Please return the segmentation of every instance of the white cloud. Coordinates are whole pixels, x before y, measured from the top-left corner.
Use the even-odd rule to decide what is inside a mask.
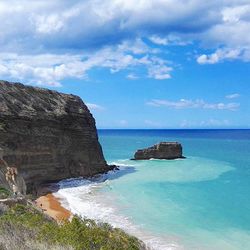
[[[0,65],[0,75],[24,81],[31,81],[40,83],[59,86],[62,80],[69,77],[83,79],[87,77],[87,71],[94,67],[104,67],[110,69],[111,73],[136,67],[146,67],[148,77],[160,80],[170,78],[172,69],[166,61],[160,63],[159,49],[151,48],[142,41],[149,39],[157,45],[185,45],[193,41],[197,41],[205,48],[209,48],[212,53],[200,53],[196,61],[201,64],[213,64],[227,60],[237,60],[250,61],[250,32],[250,5],[249,0],[206,1],[198,0],[185,1],[181,0],[140,0],[135,3],[133,0],[79,0],[69,1],[65,0],[41,1],[18,0],[0,1],[0,49],[8,54],[15,54],[17,58],[12,58],[8,61],[2,55]],[[35,60],[46,55],[60,61],[56,63],[42,61],[43,65]],[[153,54],[157,55],[158,61],[153,58]],[[92,55],[85,53],[90,50]],[[66,58],[67,62],[59,58]],[[30,63],[29,59],[35,63]]]
[[[91,53],[82,52],[82,54],[46,54],[24,55],[19,55],[16,53],[0,53],[0,77],[6,77],[9,79],[21,81],[26,81],[42,85],[59,86],[61,81],[68,78],[84,79],[88,79],[88,71],[94,68],[108,68],[112,74],[124,70],[131,70],[137,67],[146,69],[147,73],[147,77],[156,79],[158,80],[170,78],[170,72],[172,68],[168,66],[169,62],[155,55],[155,51],[151,52],[149,47],[140,40],[136,39],[134,44],[132,41],[126,41],[116,46],[108,46]],[[134,79],[138,77],[133,74],[126,76],[130,79]]]
[[[57,32],[63,29],[64,23],[63,18],[56,14],[51,14],[53,15],[45,16],[34,16],[34,20],[37,32],[39,33],[46,34],[50,34],[54,32]]]
[[[184,0],[142,0],[135,2],[132,0],[76,0],[72,1],[62,0],[46,1],[11,0],[0,2],[0,23],[1,35],[4,39],[1,41],[3,46],[14,44],[17,40],[23,45],[33,43],[39,48],[41,44],[45,47],[56,47],[59,45],[65,47],[79,47],[94,46],[99,44],[106,45],[109,41],[114,42],[118,42],[136,37],[140,34],[146,37],[151,37],[158,44],[167,45],[170,39],[169,34],[178,34],[179,38],[188,34],[191,39],[210,40],[227,44],[231,43],[235,39],[242,42],[250,39],[242,33],[244,25],[249,32],[249,16],[250,8],[249,0],[206,1],[198,0],[182,1]],[[229,37],[233,29],[236,33],[235,36]],[[220,34],[221,29],[224,33]]]
[[[206,54],[200,56],[197,61],[202,64],[209,63],[211,64],[220,62],[226,60],[235,60],[250,61],[250,37],[245,34],[250,34],[250,5],[249,1],[243,1],[239,2],[222,6],[220,13],[222,18],[221,18],[220,22],[214,24],[208,29],[199,35],[199,39],[208,47],[220,47],[220,49],[216,49],[214,53],[206,55]]]
[[[233,99],[241,97],[239,96],[241,95],[237,93],[233,93],[233,94],[226,95],[227,100],[228,99]]]
[[[157,50],[153,49],[152,49],[147,45],[141,39],[137,38],[134,40],[126,40],[124,41],[120,44],[118,44],[118,50],[121,51],[126,51],[134,54],[137,55],[149,53],[153,53],[153,54],[158,52]]]
[[[60,86],[60,81],[66,78],[70,78],[70,77],[82,79],[82,78],[86,77],[85,72],[84,64],[81,60],[80,56],[76,55],[57,55],[53,54],[31,55],[20,55],[8,53],[2,53],[0,56],[0,77],[6,77],[15,80],[22,81],[26,81],[40,85],[48,85],[57,87]]]
[[[206,12],[201,15],[200,13],[208,8],[211,12],[214,4],[201,3],[197,0],[193,0],[184,4],[181,0],[171,0],[167,1],[157,0],[141,0],[135,4],[133,0],[118,0],[114,1],[104,0],[82,0],[68,1],[64,0],[44,1],[36,1],[20,0],[10,0],[0,2],[0,26],[4,39],[1,41],[3,46],[14,44],[18,41],[27,48],[26,44],[31,44],[39,48],[41,45],[46,48],[63,47],[67,48],[92,46],[107,45],[107,42],[119,42],[122,40],[132,39],[143,33],[147,36],[152,34],[155,29],[164,34],[171,29],[176,30],[181,29],[184,23],[187,28],[193,30],[199,26],[203,27],[206,22],[206,16],[210,20],[210,14]],[[192,19],[194,17],[202,19],[194,25]]]
[[[0,75],[4,75],[8,73],[8,68],[5,66],[4,65],[0,65]]]
[[[215,52],[209,55],[205,55],[205,54],[202,55],[197,58],[197,62],[200,64],[214,64],[220,62],[220,61],[229,60],[241,59],[242,57],[243,50],[241,49],[229,49],[223,48],[225,49],[219,49]]]
[[[172,34],[170,34],[166,36],[162,36],[154,35],[150,36],[149,39],[152,43],[159,45],[167,46],[168,45],[174,45],[183,46],[188,44],[192,42],[189,41],[189,39],[185,38],[182,36],[182,38],[179,36]]]
[[[213,55],[209,55],[209,56],[204,54],[200,56],[197,58],[197,62],[200,64],[213,64],[218,62],[219,60],[218,55],[215,53],[211,54]]]
[[[131,73],[127,75],[127,78],[131,80],[137,80],[139,77],[133,73]],[[1,71],[1,67],[0,69]]]
[[[172,71],[172,67],[168,67],[170,66],[155,64],[157,65],[153,65],[150,67],[149,68],[148,74],[149,78],[153,78],[157,80],[163,80],[171,78],[170,72]]]
[[[170,72],[174,69],[168,65],[169,62],[165,60],[158,57],[153,56],[152,58],[146,57],[142,58],[140,62],[146,65],[148,65],[148,76],[149,78],[153,78],[157,80],[163,80],[171,78]]]
[[[165,107],[175,109],[191,109],[198,108],[205,109],[224,110],[228,110],[233,111],[237,110],[240,106],[240,104],[238,103],[221,103],[223,102],[215,103],[207,103],[203,100],[202,99],[194,100],[181,99],[178,101],[172,101],[166,100],[154,99],[150,101],[145,104],[156,107]]]
[[[100,111],[102,111],[106,109],[104,107],[97,104],[91,103],[86,103],[87,107],[91,110]]]
[[[196,121],[184,120],[180,123],[180,127],[183,128],[192,128],[212,127],[226,127],[231,125],[230,121],[226,120],[228,119],[220,120],[211,118],[207,120]]]
[[[168,45],[168,40],[165,36],[165,38],[163,38],[156,35],[154,35],[150,37],[149,36],[149,40],[154,43],[158,45]]]

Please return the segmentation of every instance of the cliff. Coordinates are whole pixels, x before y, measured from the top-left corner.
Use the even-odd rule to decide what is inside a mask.
[[[134,160],[145,160],[153,158],[158,159],[170,159],[185,158],[182,154],[182,146],[180,143],[176,142],[161,142],[149,148],[141,149],[137,150],[134,156]]]
[[[18,83],[12,83],[4,81],[0,81],[0,147],[4,152],[3,159],[7,162],[9,166],[17,169],[19,174],[23,177],[29,191],[41,183],[46,182],[59,180],[67,178],[83,176],[85,177],[100,173],[106,172],[109,168],[105,161],[101,147],[99,143],[94,119],[87,107],[78,96],[65,94],[50,90],[28,86]],[[2,166],[2,173],[6,172]]]

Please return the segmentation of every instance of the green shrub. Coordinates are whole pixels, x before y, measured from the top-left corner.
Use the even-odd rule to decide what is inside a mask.
[[[2,187],[0,187],[0,199],[4,199],[10,197],[11,196],[11,192],[6,189]]]
[[[89,249],[93,250],[97,249],[104,250],[120,250],[125,249],[134,250],[141,249],[141,242],[136,238],[127,234],[122,230],[113,228],[109,225],[105,223],[96,223],[95,221],[88,219],[75,217],[70,221],[65,221],[59,225],[54,221],[47,218],[41,213],[32,207],[30,206],[16,205],[8,210],[4,215],[0,216],[0,234],[4,232],[6,227],[10,225],[20,231],[32,232],[32,238],[37,242],[41,243],[45,242],[52,245],[62,246],[68,249],[71,248],[76,250]]]

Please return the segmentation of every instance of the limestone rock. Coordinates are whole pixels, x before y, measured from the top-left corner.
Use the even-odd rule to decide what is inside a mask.
[[[171,159],[184,158],[182,154],[182,146],[180,143],[176,142],[160,142],[160,143],[148,148],[142,149],[137,150],[137,151],[134,156],[134,160],[145,160],[153,158],[158,159]]]
[[[64,94],[50,90],[28,86],[18,83],[12,83],[4,81],[0,81],[0,146],[4,151],[3,159],[7,162],[9,166],[17,168],[19,173],[23,176],[29,191],[41,183],[60,180],[66,178],[85,176],[85,177],[108,171],[109,167],[106,162],[103,155],[102,149],[99,143],[94,119],[87,107],[79,97],[74,95]]]

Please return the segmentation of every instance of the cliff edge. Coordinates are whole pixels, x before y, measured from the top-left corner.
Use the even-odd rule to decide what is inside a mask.
[[[17,169],[19,174],[23,177],[29,191],[33,190],[36,186],[44,182],[55,181],[67,178],[83,176],[85,177],[108,171],[109,167],[106,162],[103,155],[102,149],[98,141],[98,137],[94,119],[87,107],[79,96],[64,94],[50,90],[28,86],[18,83],[12,83],[5,81],[0,81],[0,147],[4,152],[3,159],[7,162],[9,166]]]

